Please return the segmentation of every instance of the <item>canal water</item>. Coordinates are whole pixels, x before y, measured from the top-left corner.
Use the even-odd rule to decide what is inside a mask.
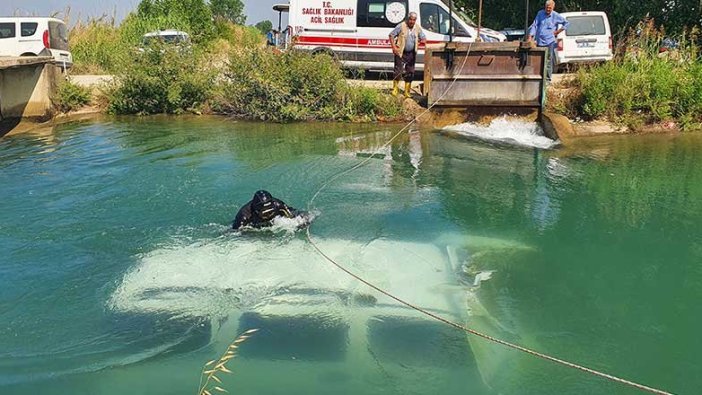
[[[702,225],[702,139],[699,135],[634,137],[585,140],[578,148],[543,149],[504,143],[510,136],[491,142],[460,138],[430,131],[411,130],[386,149],[383,145],[402,125],[252,124],[213,118],[156,118],[95,119],[0,139],[0,394],[195,394],[203,364],[220,356],[238,333],[255,328],[260,330],[241,346],[239,356],[227,364],[234,374],[221,376],[223,387],[236,394],[529,394],[638,393],[623,386],[492,344],[431,320],[371,290],[321,259],[293,221],[281,221],[267,231],[234,233],[227,230],[238,209],[260,188],[313,215],[312,238],[326,254],[370,281],[438,315],[496,337],[674,393],[698,393],[702,387]],[[331,177],[373,156],[362,168],[332,181],[309,206],[311,198]]]

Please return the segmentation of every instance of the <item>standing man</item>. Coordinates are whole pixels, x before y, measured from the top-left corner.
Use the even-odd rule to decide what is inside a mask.
[[[426,44],[426,37],[420,26],[416,24],[417,16],[415,12],[409,13],[407,21],[401,23],[390,33],[389,37],[394,57],[394,63],[393,96],[397,96],[399,92],[399,80],[404,77],[405,85],[404,97],[410,97],[411,86],[414,76],[417,51],[418,51],[419,43]]]
[[[267,33],[266,38],[268,47],[269,46],[277,46],[277,37],[278,33],[275,29],[272,29]]]
[[[566,30],[569,24],[567,20],[558,13],[554,11],[555,5],[555,1],[551,0],[546,0],[544,9],[538,12],[533,23],[529,28],[528,41],[532,41],[535,37],[537,46],[549,48],[548,54],[547,73],[547,79],[550,83],[555,63],[555,50],[557,46],[557,35],[561,32]]]

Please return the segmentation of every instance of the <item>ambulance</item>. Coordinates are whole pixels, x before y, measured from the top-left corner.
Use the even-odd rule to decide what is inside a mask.
[[[388,35],[397,25],[406,20],[409,13],[414,11],[418,16],[418,22],[426,35],[428,44],[441,43],[451,41],[474,42],[479,32],[476,25],[462,10],[451,10],[442,0],[291,0],[289,4],[274,6],[277,11],[289,11],[288,41],[289,46],[314,53],[324,53],[334,56],[347,68],[371,71],[388,71],[394,69],[393,56]],[[483,42],[506,41],[506,36],[492,29],[480,28],[480,37]],[[424,45],[420,45],[416,68],[423,71]]]

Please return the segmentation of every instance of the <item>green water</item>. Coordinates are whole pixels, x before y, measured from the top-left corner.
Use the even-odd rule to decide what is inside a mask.
[[[301,233],[283,225],[270,232],[235,234],[226,231],[231,219],[255,190],[265,188],[294,207],[306,208],[313,194],[332,176],[361,162],[402,126],[248,124],[210,118],[93,120],[0,139],[0,250],[0,394],[194,394],[202,365],[220,355],[237,333],[253,327],[261,329],[230,364],[234,374],[223,378],[225,387],[236,394],[405,394],[410,393],[533,394],[638,393],[625,387],[467,336],[400,308],[322,261]],[[412,131],[357,171],[335,180],[309,208],[317,215],[311,232],[325,251],[364,277],[448,318],[536,350],[675,393],[697,394],[702,390],[702,307],[702,135],[589,139],[578,148],[547,151],[455,139],[428,131]],[[492,277],[475,288],[473,275],[492,270]]]

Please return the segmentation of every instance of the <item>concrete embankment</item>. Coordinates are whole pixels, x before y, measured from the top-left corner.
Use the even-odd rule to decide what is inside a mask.
[[[61,74],[61,69],[52,63],[52,57],[9,57],[0,59],[0,136],[1,136],[16,128],[22,120],[45,121],[52,118],[55,112],[51,99],[56,90],[58,80]]]

